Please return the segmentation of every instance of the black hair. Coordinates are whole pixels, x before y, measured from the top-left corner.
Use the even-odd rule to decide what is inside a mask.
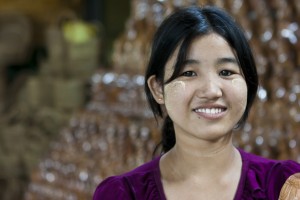
[[[234,50],[238,61],[246,82],[248,91],[247,96],[247,104],[243,115],[237,125],[239,126],[243,124],[247,118],[251,107],[255,98],[258,86],[258,77],[255,63],[251,49],[242,29],[226,11],[214,6],[207,6],[201,7],[191,6],[193,7],[182,8],[178,10],[165,19],[160,26],[154,36],[149,62],[145,75],[145,90],[148,102],[155,116],[155,118],[164,116],[161,106],[156,102],[146,81],[153,75],[155,75],[156,79],[162,86],[165,84],[170,82],[179,76],[184,65],[183,64],[186,59],[189,48],[194,39],[211,33],[215,33],[223,37]],[[162,151],[165,152],[169,151],[176,143],[173,123],[170,117],[166,115],[162,130]],[[167,81],[164,80],[165,65],[178,46],[179,50],[173,73]]]

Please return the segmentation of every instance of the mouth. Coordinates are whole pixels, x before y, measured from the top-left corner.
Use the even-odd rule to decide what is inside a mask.
[[[202,107],[193,109],[194,112],[200,117],[210,119],[217,119],[222,117],[225,113],[227,109],[226,107],[220,106],[212,106],[214,107],[208,106],[210,107]]]
[[[218,114],[223,112],[227,109],[225,108],[197,108],[199,109],[195,109],[193,110],[197,113],[214,114]]]

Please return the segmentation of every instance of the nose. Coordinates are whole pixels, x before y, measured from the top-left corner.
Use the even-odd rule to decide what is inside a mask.
[[[205,78],[203,77],[199,78],[200,83],[198,85],[197,96],[200,98],[212,100],[219,98],[222,96],[222,86],[220,81],[218,77],[215,77],[211,75]]]

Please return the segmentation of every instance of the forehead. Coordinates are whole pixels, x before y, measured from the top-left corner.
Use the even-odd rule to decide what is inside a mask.
[[[212,59],[218,57],[222,57],[226,56],[226,57],[230,56],[234,56],[234,54],[233,50],[225,39],[221,36],[215,33],[210,33],[212,34],[204,35],[205,36],[195,38],[192,42],[188,51],[188,57],[197,58],[207,59],[211,58]]]
[[[223,37],[215,33],[212,33],[194,38],[190,44],[188,49],[187,50],[187,59],[198,59],[203,60],[216,59],[219,57],[236,57],[234,51]],[[182,45],[182,43],[180,43],[175,50],[173,54],[172,53],[166,64],[166,70],[173,70],[173,68],[178,58],[178,54],[180,49]]]

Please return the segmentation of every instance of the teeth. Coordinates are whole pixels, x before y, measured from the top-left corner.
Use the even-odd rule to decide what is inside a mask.
[[[220,108],[202,108],[194,110],[197,112],[209,114],[217,114],[222,112],[222,109]]]

